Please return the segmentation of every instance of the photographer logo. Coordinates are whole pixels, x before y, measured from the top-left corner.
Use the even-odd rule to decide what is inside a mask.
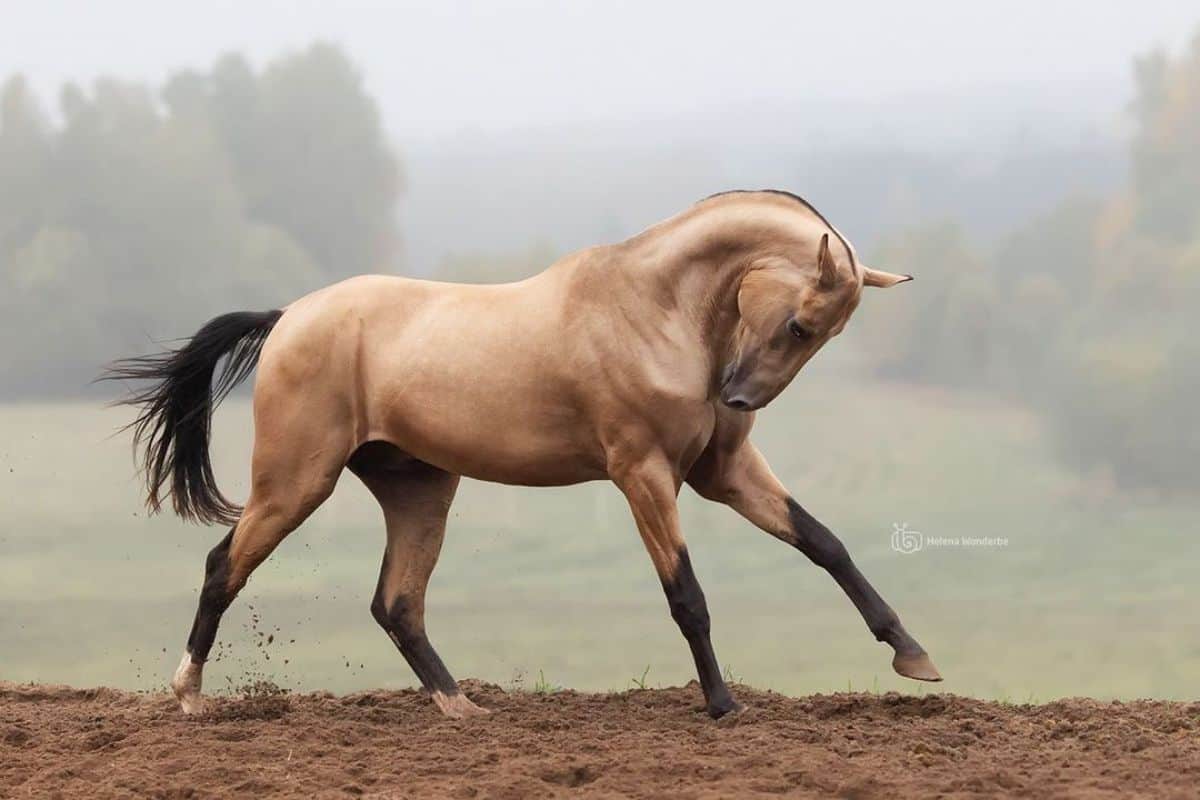
[[[904,554],[910,554],[920,551],[924,544],[921,532],[908,529],[907,523],[893,523],[893,531],[891,535],[891,548],[897,552]]]

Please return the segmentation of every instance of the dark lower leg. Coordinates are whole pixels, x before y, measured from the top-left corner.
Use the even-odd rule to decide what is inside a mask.
[[[233,600],[228,588],[229,572],[229,550],[236,526],[207,555],[205,576],[193,625],[188,638],[187,649],[194,663],[201,664],[206,660],[214,642],[222,615]]]
[[[899,655],[908,656],[923,655],[925,651],[904,628],[895,612],[881,597],[857,568],[843,545],[836,536],[792,499],[787,498],[789,517],[794,537],[793,544],[817,565],[825,569],[842,588],[862,615],[868,627],[877,640],[888,643]]]
[[[371,606],[373,616],[391,639],[429,693],[439,692],[447,696],[459,694],[458,685],[429,641],[418,613],[401,597],[393,598],[390,603],[383,597],[382,580]]]
[[[710,716],[717,719],[738,707],[723,679],[712,647],[710,636],[710,619],[702,590],[696,578],[686,549],[679,552],[679,562],[674,577],[663,584],[672,615],[688,643],[696,665],[699,679]]]

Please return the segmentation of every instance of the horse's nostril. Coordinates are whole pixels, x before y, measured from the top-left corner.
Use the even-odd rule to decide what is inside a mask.
[[[750,405],[748,401],[738,397],[731,398],[724,401],[727,406],[735,410],[739,410],[743,411],[749,409]]]

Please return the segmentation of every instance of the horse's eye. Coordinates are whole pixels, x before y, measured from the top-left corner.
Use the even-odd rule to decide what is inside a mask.
[[[787,327],[792,336],[799,340],[807,340],[811,336],[810,332],[803,327],[795,318],[788,321]]]

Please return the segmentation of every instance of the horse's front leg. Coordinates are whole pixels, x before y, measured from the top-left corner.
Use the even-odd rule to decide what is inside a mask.
[[[706,453],[688,477],[688,481],[702,496],[728,505],[760,528],[796,548],[831,575],[854,604],[877,640],[888,643],[894,649],[893,668],[898,674],[918,680],[941,681],[941,676],[921,645],[906,631],[898,616],[857,568],[843,544],[830,530],[799,505],[787,492],[774,475],[760,452],[747,440],[742,440],[731,453]]]
[[[733,698],[722,677],[710,639],[710,620],[704,595],[693,571],[680,527],[677,502],[680,479],[666,458],[646,458],[617,471],[612,478],[628,500],[640,534],[660,579],[673,617],[688,643],[694,658],[709,715],[715,719],[742,708]]]

